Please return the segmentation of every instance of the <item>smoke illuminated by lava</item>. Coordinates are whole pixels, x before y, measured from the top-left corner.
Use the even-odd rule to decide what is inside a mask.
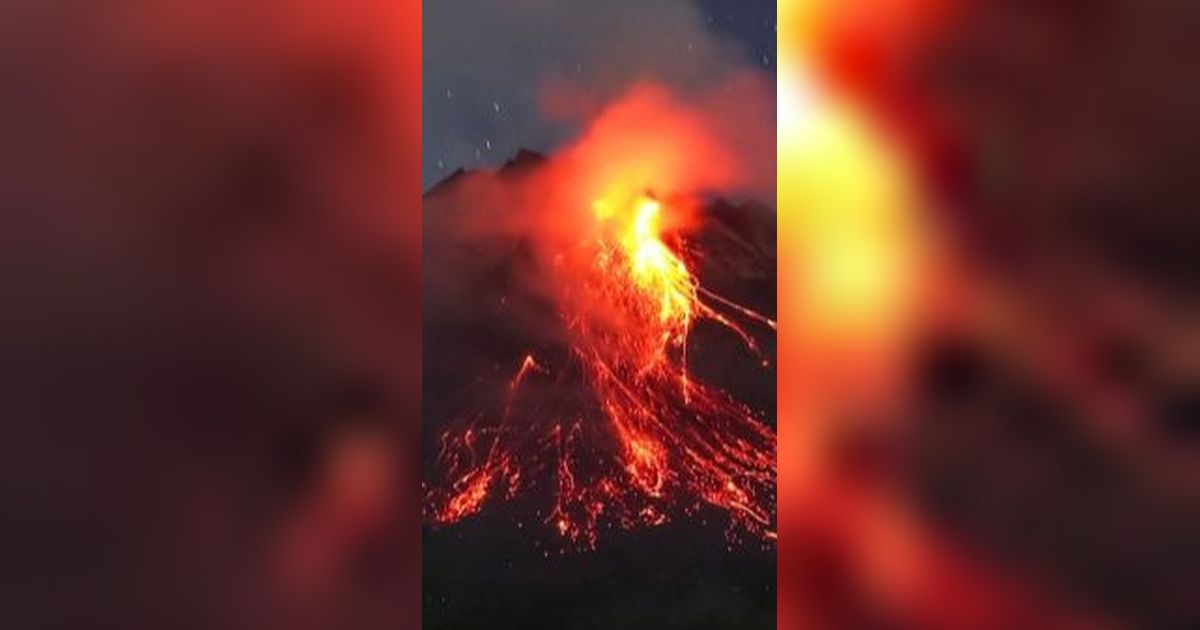
[[[519,207],[507,228],[534,240],[544,292],[554,305],[570,358],[553,366],[531,349],[516,369],[498,417],[475,416],[441,435],[440,475],[427,493],[428,515],[437,523],[453,523],[476,513],[490,501],[513,498],[526,490],[551,502],[537,516],[574,546],[595,547],[599,529],[658,525],[711,506],[727,512],[731,541],[747,533],[773,539],[775,507],[775,435],[763,417],[719,388],[692,377],[687,361],[692,329],[701,320],[722,326],[759,360],[765,379],[773,361],[762,355],[754,334],[774,334],[774,321],[704,289],[694,271],[697,257],[685,237],[700,228],[701,194],[734,188],[747,179],[711,119],[722,112],[682,106],[660,87],[643,83],[597,116],[578,141],[518,185],[491,176],[482,187],[502,187]],[[583,383],[584,394],[564,405],[530,403],[529,382],[535,379],[551,389],[561,383]],[[466,184],[458,195],[474,200],[498,197]]]

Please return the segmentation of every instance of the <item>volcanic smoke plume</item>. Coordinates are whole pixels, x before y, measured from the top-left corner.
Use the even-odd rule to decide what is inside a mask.
[[[455,523],[495,503],[516,499],[517,525],[542,523],[575,547],[594,547],[600,529],[650,526],[715,508],[726,515],[731,543],[745,535],[773,539],[776,471],[773,419],[700,375],[719,372],[698,360],[746,364],[758,381],[773,382],[773,295],[773,214],[751,203],[737,209],[711,201],[713,194],[765,187],[753,157],[739,152],[755,143],[726,132],[736,95],[745,103],[765,103],[752,80],[739,78],[688,107],[655,83],[641,82],[591,120],[578,140],[550,159],[524,152],[497,173],[460,173],[436,187],[425,197],[425,329],[454,331],[455,347],[480,356],[438,356],[435,340],[426,359],[427,384],[453,383],[454,406],[427,399],[425,414],[440,426],[427,458],[426,517],[438,524]],[[771,278],[752,289],[735,279],[748,260]],[[722,286],[706,285],[709,274]]]

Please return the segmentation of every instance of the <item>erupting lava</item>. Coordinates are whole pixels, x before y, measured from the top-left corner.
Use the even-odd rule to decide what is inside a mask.
[[[480,511],[488,501],[509,499],[524,491],[547,499],[537,517],[575,547],[594,547],[601,528],[661,525],[676,516],[695,514],[708,505],[729,515],[727,535],[732,541],[747,533],[766,539],[774,538],[776,461],[776,434],[754,411],[725,392],[690,376],[687,361],[690,334],[697,321],[706,320],[722,325],[743,340],[749,353],[761,352],[747,327],[773,332],[774,321],[705,290],[691,269],[682,233],[692,204],[688,186],[679,186],[678,162],[661,157],[682,154],[672,135],[643,134],[624,125],[621,143],[637,165],[605,163],[604,174],[618,178],[596,186],[594,170],[575,178],[555,173],[556,183],[575,195],[575,212],[588,220],[577,241],[563,246],[551,256],[558,313],[566,333],[571,359],[551,369],[531,353],[524,358],[510,383],[503,411],[491,423],[479,418],[442,434],[438,462],[445,477],[426,494],[428,515],[437,523],[453,523]],[[523,402],[531,378],[548,387],[583,389],[572,404],[553,407]],[[660,197],[651,188],[655,173],[676,184]],[[645,139],[650,147],[668,146],[665,150],[641,151],[632,139]],[[681,127],[691,139],[701,126],[688,124]],[[589,153],[576,149],[573,158]],[[591,161],[574,159],[571,166]]]

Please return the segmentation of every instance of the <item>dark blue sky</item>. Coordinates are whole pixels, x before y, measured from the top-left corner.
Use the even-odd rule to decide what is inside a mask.
[[[712,32],[735,39],[741,43],[753,58],[774,74],[775,69],[776,47],[776,26],[777,6],[775,0],[694,0],[704,14],[706,23]]]
[[[634,79],[648,76],[682,90],[704,87],[730,72],[753,68],[773,76],[776,62],[775,1],[771,0],[578,0],[496,2],[492,0],[441,0],[425,5],[423,41],[423,184],[426,188],[459,168],[491,167],[500,164],[523,147],[549,152],[578,130],[571,124],[546,121],[540,114],[537,101],[537,86],[549,77],[580,83],[613,96]]]

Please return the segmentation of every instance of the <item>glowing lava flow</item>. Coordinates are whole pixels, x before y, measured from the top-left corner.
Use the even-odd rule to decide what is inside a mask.
[[[570,342],[573,361],[563,367],[585,385],[584,403],[549,420],[516,412],[524,383],[536,375],[550,382],[554,379],[531,355],[526,357],[510,385],[502,417],[494,425],[482,428],[477,424],[444,433],[439,460],[450,481],[427,494],[428,513],[436,523],[452,523],[476,513],[492,497],[510,498],[526,488],[535,493],[538,481],[551,473],[556,482],[546,493],[552,504],[538,516],[557,533],[577,546],[594,547],[601,527],[657,526],[680,514],[695,514],[706,504],[729,514],[728,536],[732,541],[747,533],[766,539],[773,538],[775,507],[775,434],[747,407],[720,390],[690,377],[687,367],[688,336],[697,320],[708,319],[735,332],[753,353],[759,350],[753,338],[733,317],[773,331],[774,321],[702,289],[682,255],[682,240],[669,245],[663,226],[670,206],[635,187],[615,185],[590,205],[597,227],[595,236],[559,258],[560,272],[571,281],[562,282],[558,305]]]

